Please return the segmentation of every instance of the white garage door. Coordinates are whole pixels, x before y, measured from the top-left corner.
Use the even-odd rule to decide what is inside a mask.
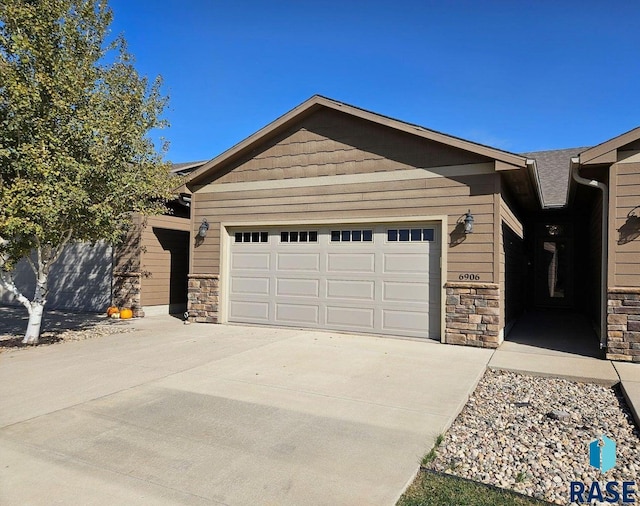
[[[439,338],[441,285],[440,272],[441,236],[439,226],[432,224],[401,224],[271,228],[229,229],[231,244],[228,321],[233,322],[330,329],[390,335]]]

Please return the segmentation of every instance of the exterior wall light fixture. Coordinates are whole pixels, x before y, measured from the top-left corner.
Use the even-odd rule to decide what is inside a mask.
[[[206,218],[203,218],[198,231],[198,236],[204,239],[206,236],[207,232],[209,229],[209,224]]]
[[[464,222],[464,232],[465,234],[469,234],[473,233],[473,230],[474,218],[469,209],[468,211],[465,215]]]

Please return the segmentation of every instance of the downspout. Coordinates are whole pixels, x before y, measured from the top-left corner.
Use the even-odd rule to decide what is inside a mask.
[[[596,180],[590,180],[580,176],[579,171],[580,165],[579,158],[571,158],[572,172],[572,178],[579,184],[598,189],[602,192],[602,215],[601,232],[602,236],[601,243],[601,294],[600,307],[601,311],[600,334],[600,349],[605,349],[607,345],[607,317],[608,295],[608,211],[609,207],[608,200],[608,189],[607,185]]]

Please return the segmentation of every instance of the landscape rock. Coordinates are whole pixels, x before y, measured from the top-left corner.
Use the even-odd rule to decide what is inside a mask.
[[[573,382],[560,379],[527,376],[510,372],[488,370],[473,394],[473,402],[467,403],[450,428],[430,465],[433,469],[512,490],[559,504],[568,504],[570,482],[638,481],[640,437],[632,417],[619,391],[598,385]],[[617,442],[617,466],[604,474],[589,465],[588,444],[603,434]],[[529,406],[521,405],[525,398]]]

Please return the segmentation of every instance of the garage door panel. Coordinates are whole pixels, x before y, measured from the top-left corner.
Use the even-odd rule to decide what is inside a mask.
[[[270,256],[270,252],[260,252],[258,253],[254,252],[248,253],[235,251],[232,257],[231,268],[235,270],[237,269],[252,270],[269,270]]]
[[[230,301],[230,318],[240,321],[253,322],[269,322],[269,307],[270,305],[268,301],[263,302],[253,301],[237,301]]]
[[[375,253],[328,253],[327,270],[328,273],[334,273],[338,272],[342,273],[346,272],[355,273],[371,273],[375,272]]]
[[[320,313],[319,306],[315,305],[308,305],[288,303],[276,303],[276,313],[275,318],[277,322],[286,323],[306,324],[316,326],[319,324],[319,315]]]
[[[375,281],[355,280],[327,280],[327,288],[326,292],[328,300],[337,299],[353,299],[363,301],[373,301],[375,298]]]
[[[319,272],[320,268],[320,253],[277,253],[277,269],[280,271],[302,271]]]
[[[397,281],[383,281],[383,301],[406,302],[415,302],[429,304],[431,288],[429,283],[421,283]]]
[[[304,279],[306,278],[298,279],[278,278],[276,281],[276,296],[283,296],[318,297],[320,296],[320,281],[317,279]]]
[[[230,290],[232,295],[238,294],[255,295],[269,295],[270,289],[270,277],[244,277],[234,276],[231,280],[231,285]]]
[[[317,241],[292,243],[277,240],[264,243],[231,243],[228,321],[332,329],[367,333],[417,337],[440,337],[440,307],[442,292],[440,269],[440,246],[423,235],[416,240],[388,240],[390,225],[363,224],[343,227],[350,230],[372,230],[371,240],[363,241],[361,235],[340,235],[340,240],[332,240],[331,232],[341,227],[317,227]],[[268,237],[282,237],[283,230],[291,232],[295,228],[290,226],[282,230],[274,226]],[[434,228],[431,223],[423,228]],[[441,232],[437,228],[435,238]]]
[[[430,264],[429,259],[425,253],[384,253],[383,257],[384,273],[390,274],[399,273],[405,274],[409,273],[414,274],[428,274],[430,271]]]
[[[424,332],[424,329],[429,329],[429,315],[427,311],[414,311],[382,309],[382,326],[384,330],[405,333],[415,333]]]
[[[346,327],[360,329],[370,331],[374,329],[374,310],[371,308],[364,308],[337,306],[327,306],[326,311],[326,324],[335,327]]]

